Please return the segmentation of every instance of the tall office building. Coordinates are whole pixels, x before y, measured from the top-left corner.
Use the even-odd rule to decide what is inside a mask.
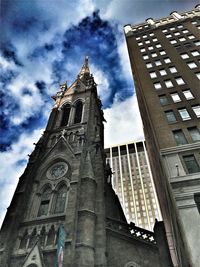
[[[151,172],[148,158],[144,141],[139,141],[120,145],[113,146],[105,149],[106,156],[109,163],[111,167],[113,173],[112,180],[112,185],[115,191],[119,198],[125,214],[128,221],[133,222],[138,226],[152,231],[155,223],[155,219],[161,220],[160,212]]]
[[[181,14],[174,11],[167,17],[156,20],[149,18],[145,22],[138,25],[126,25],[124,28],[131,64],[139,106],[143,122],[146,141],[153,175],[164,222],[168,237],[168,241],[174,266],[193,266],[198,267],[200,260],[199,248],[200,246],[200,222],[199,218],[200,206],[200,93],[200,72],[199,68],[200,60],[200,54],[199,50],[200,44],[200,4],[192,10]]]

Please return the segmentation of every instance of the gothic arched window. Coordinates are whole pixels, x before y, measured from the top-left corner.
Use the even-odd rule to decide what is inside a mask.
[[[55,197],[55,204],[54,213],[63,213],[65,209],[65,207],[67,196],[67,187],[64,185],[62,185],[58,190]]]
[[[83,104],[81,101],[78,101],[75,106],[75,112],[74,121],[75,125],[76,123],[80,123],[82,119]]]
[[[67,105],[64,105],[62,114],[61,127],[63,126],[67,126],[69,121],[70,112],[71,108],[69,104],[65,104]]]
[[[39,216],[47,215],[49,207],[51,195],[51,190],[48,186],[43,192],[41,196],[41,200],[39,209],[38,213],[38,217]]]

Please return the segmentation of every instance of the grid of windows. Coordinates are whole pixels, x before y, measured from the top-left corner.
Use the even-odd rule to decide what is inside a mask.
[[[154,225],[155,218],[159,218],[159,212],[154,189],[152,182],[150,170],[147,159],[147,155],[144,150],[144,142],[137,142],[129,144],[111,148],[105,150],[107,157],[107,162],[110,161],[110,157],[112,157],[112,168],[113,172],[112,183],[114,189],[118,195],[126,216],[128,222],[132,221],[140,227],[152,230]]]

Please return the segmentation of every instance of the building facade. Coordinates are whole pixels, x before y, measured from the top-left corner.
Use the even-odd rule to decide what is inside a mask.
[[[146,142],[156,189],[165,226],[168,237],[168,241],[174,266],[193,266],[198,267],[200,260],[199,248],[200,246],[200,220],[199,212],[200,180],[200,71],[200,53],[199,49],[200,45],[200,6],[198,5],[193,10],[180,14],[175,11],[171,13],[168,17],[156,20],[149,18],[145,22],[138,25],[127,25],[124,27],[139,106],[143,122]]]
[[[153,266],[158,267],[171,266],[165,231],[161,222],[157,222],[152,232],[127,223],[119,201],[110,183],[106,182],[108,178],[104,149],[103,126],[103,112],[101,108],[101,102],[97,95],[96,83],[90,72],[87,58],[77,78],[69,88],[66,84],[60,86],[59,92],[54,96],[55,104],[50,115],[46,128],[29,159],[26,169],[20,179],[3,223],[0,234],[0,267],[47,267],[51,266],[74,267],[148,267]]]
[[[120,202],[122,206],[128,222],[134,222],[138,226],[152,231],[156,220],[154,219],[161,220],[161,216],[158,202],[155,190],[149,162],[146,149],[145,142],[143,141],[134,142],[120,145],[113,146],[105,149],[106,157],[111,167],[113,173],[112,178],[112,186],[119,198]]]

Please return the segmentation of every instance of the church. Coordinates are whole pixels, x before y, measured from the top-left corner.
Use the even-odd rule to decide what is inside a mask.
[[[118,198],[113,189],[110,180],[111,171],[106,164],[106,156],[104,150],[104,119],[101,102],[97,94],[97,86],[89,69],[88,58],[85,58],[84,63],[75,81],[68,87],[66,83],[60,86],[59,91],[53,97],[55,104],[51,112],[45,131],[35,146],[34,150],[31,154],[26,168],[20,179],[3,223],[0,235],[0,267],[7,267],[147,267],[172,267],[163,223],[156,221],[153,232],[134,226],[134,222],[128,225]]]

